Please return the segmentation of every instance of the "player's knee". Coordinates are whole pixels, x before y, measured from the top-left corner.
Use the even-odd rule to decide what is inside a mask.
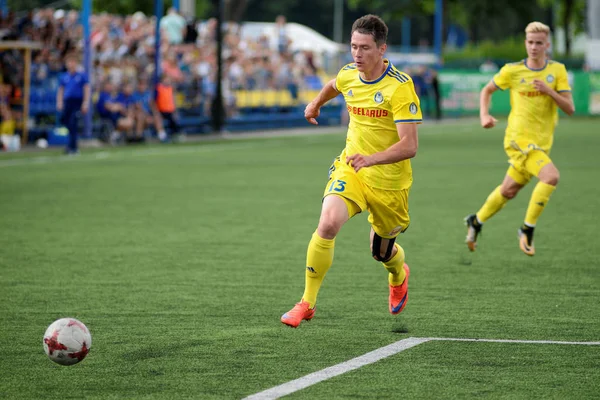
[[[319,236],[325,239],[333,239],[338,233],[341,227],[341,225],[334,220],[330,218],[322,218],[320,222],[318,227],[317,232]]]
[[[560,174],[558,170],[554,169],[553,171],[550,171],[542,176],[540,176],[540,181],[541,181],[549,185],[556,186],[557,186],[558,183],[560,178]]]
[[[502,195],[504,197],[508,199],[513,199],[518,193],[520,188],[519,188],[511,186],[509,187],[505,187],[501,188],[500,192]]]

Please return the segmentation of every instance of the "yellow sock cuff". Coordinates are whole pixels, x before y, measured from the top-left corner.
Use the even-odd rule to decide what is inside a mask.
[[[335,238],[333,239],[325,239],[319,236],[316,230],[312,235],[312,239],[315,245],[316,245],[323,248],[333,248],[335,244]]]
[[[538,182],[535,187],[533,191],[547,199],[549,198],[556,188],[556,186],[552,185],[542,182]]]
[[[397,243],[394,243],[394,247],[396,247],[397,251],[395,255],[390,259],[386,262],[382,263],[385,265],[393,265],[400,260],[398,259],[401,258],[402,264],[404,263],[405,255],[403,248]]]
[[[383,262],[384,266],[389,273],[388,278],[389,284],[395,286],[400,285],[403,283],[406,276],[404,269],[405,253],[402,247],[395,242],[395,246],[398,251],[391,259],[384,263]]]

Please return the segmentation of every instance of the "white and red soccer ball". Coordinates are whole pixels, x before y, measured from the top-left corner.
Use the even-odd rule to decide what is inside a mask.
[[[73,365],[83,360],[88,353],[92,343],[91,335],[87,327],[81,322],[73,318],[62,318],[52,323],[47,329],[44,335],[43,341],[43,345],[46,355],[53,361],[62,365]]]

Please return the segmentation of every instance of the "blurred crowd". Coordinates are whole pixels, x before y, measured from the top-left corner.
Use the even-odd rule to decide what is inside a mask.
[[[117,141],[121,137],[130,141],[142,140],[146,128],[152,128],[162,140],[166,137],[164,126],[171,132],[179,130],[174,104],[194,110],[194,115],[209,116],[216,89],[216,19],[196,20],[182,17],[175,9],[169,9],[160,21],[161,37],[160,49],[161,69],[160,84],[156,92],[153,86],[156,18],[139,12],[126,16],[106,14],[91,15],[90,21],[93,73],[89,78],[94,106],[94,117],[110,122],[112,139]],[[243,25],[227,22],[223,26],[223,73],[222,90],[225,108],[228,118],[238,113],[238,96],[246,91],[259,90],[287,91],[295,102],[302,89],[318,89],[322,81],[310,79],[324,75],[317,55],[311,51],[291,51],[292,40],[286,31],[287,22],[285,16],[278,16],[270,31],[251,36],[243,33]],[[46,8],[34,10],[19,16],[11,12],[0,21],[0,40],[24,40],[42,43],[42,50],[34,51],[31,69],[32,102],[44,96],[47,107],[37,108],[33,112],[37,122],[40,109],[53,112],[60,74],[66,70],[66,59],[75,54],[83,61],[83,29],[78,11]],[[11,105],[22,104],[22,90],[24,78],[23,53],[17,50],[2,50],[0,56],[0,134],[14,131],[15,121],[19,119],[20,108]],[[440,117],[439,90],[436,70],[424,67],[406,67],[406,71],[412,76],[427,115]]]
[[[222,88],[227,113],[230,117],[237,112],[234,90],[289,90],[295,97],[305,81],[305,77],[318,74],[318,66],[314,54],[309,51],[291,52],[285,17],[279,16],[275,22],[272,34],[249,38],[241,36],[241,25],[234,23],[224,24],[223,54],[224,66]],[[110,93],[121,98],[129,97],[128,91],[153,86],[156,17],[137,12],[133,15],[123,16],[104,14],[94,15],[90,18],[93,76],[89,77],[94,100],[102,99],[101,93]],[[162,82],[173,86],[180,102],[187,107],[197,107],[208,115],[216,90],[216,19],[201,21],[184,18],[172,8],[161,19],[161,62]],[[81,55],[83,51],[83,29],[78,11],[47,9],[33,10],[19,18],[13,12],[0,21],[0,40],[30,40],[42,43],[44,49],[34,53],[31,71],[31,83],[34,88],[57,89],[59,73],[65,70],[65,58],[72,53]],[[24,78],[23,54],[17,50],[0,52],[0,73],[3,85],[0,89],[1,102],[18,102]],[[96,112],[101,116],[106,114],[101,101]]]

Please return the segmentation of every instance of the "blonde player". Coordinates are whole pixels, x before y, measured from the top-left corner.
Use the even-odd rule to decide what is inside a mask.
[[[559,181],[559,171],[549,157],[553,139],[554,128],[558,120],[557,107],[570,116],[575,112],[566,70],[563,64],[547,59],[546,52],[549,47],[550,28],[539,22],[532,22],[525,28],[526,36],[525,45],[528,58],[522,61],[505,65],[493,79],[482,90],[480,98],[480,115],[481,125],[485,128],[493,128],[498,121],[489,114],[490,97],[494,91],[510,89],[511,108],[503,146],[509,158],[510,165],[502,183],[489,196],[479,211],[466,217],[467,233],[466,243],[471,251],[475,250],[477,239],[483,224],[495,214],[527,184],[534,175],[540,179],[534,189],[526,213],[524,223],[518,230],[519,246],[524,253],[532,257],[535,253],[533,235],[538,219],[548,202]]]
[[[281,322],[295,328],[304,320],[313,319],[318,291],[333,260],[335,238],[343,225],[353,216],[368,209],[371,228],[371,249],[373,257],[384,265],[389,274],[389,309],[392,314],[401,313],[407,302],[409,269],[405,262],[404,250],[395,241],[396,236],[407,229],[410,221],[408,213],[408,196],[412,181],[410,158],[415,157],[418,147],[417,126],[422,120],[419,102],[411,78],[398,70],[383,56],[386,50],[387,26],[378,16],[367,15],[356,20],[352,27],[351,42],[351,52],[355,62],[342,68],[336,78],[327,83],[320,93],[305,109],[305,118],[316,126],[320,108],[328,101],[343,93],[350,117],[345,148],[330,168],[329,180],[325,188],[321,214],[317,229],[313,234],[307,250],[305,291],[301,301],[281,317]]]

